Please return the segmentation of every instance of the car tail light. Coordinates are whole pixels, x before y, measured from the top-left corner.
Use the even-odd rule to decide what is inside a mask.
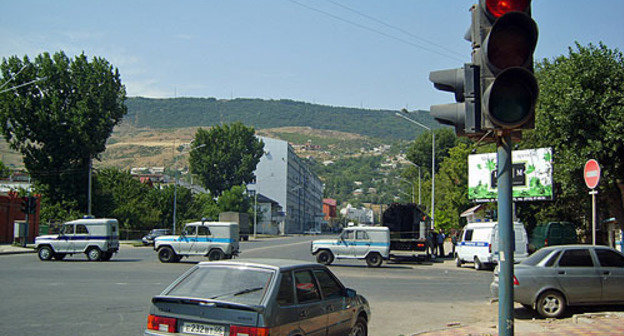
[[[548,246],[548,239],[545,239],[544,244],[544,246]]]
[[[170,318],[153,315],[150,314],[148,317],[148,322],[147,327],[149,330],[153,330],[164,331],[173,333],[176,332],[176,322],[177,322],[175,318]]]
[[[489,253],[492,253],[492,246],[493,245],[489,244],[489,248],[488,249]]]
[[[229,335],[232,336],[269,336],[269,328],[254,327],[250,327],[238,326],[234,325],[230,326],[230,331]]]
[[[513,280],[513,284],[517,286],[519,285],[519,282],[515,275],[514,274]]]

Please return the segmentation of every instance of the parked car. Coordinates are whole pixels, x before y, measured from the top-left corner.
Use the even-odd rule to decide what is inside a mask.
[[[388,227],[363,226],[346,227],[338,238],[330,239],[314,240],[311,244],[311,253],[316,256],[317,262],[327,265],[331,264],[336,259],[365,259],[369,267],[378,267],[382,265],[383,260],[389,258],[390,246],[390,235]]]
[[[37,250],[39,259],[43,261],[47,261],[53,258],[57,260],[63,260],[67,254],[72,255],[78,253],[82,253],[86,254],[87,258],[92,261],[106,261],[110,260],[114,253],[118,252],[119,246],[119,234],[118,221],[115,219],[104,219],[84,218],[67,222],[62,225],[59,234],[39,236],[35,238],[35,249]]]
[[[521,303],[526,309],[534,309],[541,315],[545,317],[560,317],[565,311],[567,306],[602,304],[624,304],[624,254],[605,246],[575,245],[560,245],[540,249],[534,253],[521,263],[514,266],[514,301]],[[498,297],[499,278],[497,266],[490,288],[492,296]]]
[[[456,248],[455,259],[457,267],[461,267],[463,263],[474,263],[475,270],[481,270],[487,268],[492,269],[498,262],[498,256],[499,252],[498,245],[498,222],[474,222],[466,225],[460,234]],[[519,262],[528,256],[528,239],[526,231],[522,223],[517,222],[513,223],[515,240],[514,261]]]
[[[569,222],[549,222],[545,223],[539,224],[534,228],[531,236],[529,248],[531,252],[535,251],[546,246],[573,244],[577,244],[577,235],[574,224]]]
[[[145,335],[176,335],[189,333],[202,335],[255,336],[328,335],[348,335],[363,336],[367,335],[370,310],[367,300],[352,289],[345,288],[332,272],[323,265],[294,260],[272,259],[204,262],[199,263],[176,280],[159,295],[152,298]]]
[[[160,236],[166,235],[170,235],[172,230],[168,229],[152,229],[148,234],[143,237],[142,238],[142,243],[145,245],[153,245],[156,238]]]

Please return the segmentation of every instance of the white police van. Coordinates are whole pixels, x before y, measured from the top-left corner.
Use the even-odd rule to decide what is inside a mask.
[[[112,255],[118,251],[119,247],[119,234],[118,221],[115,219],[103,219],[85,218],[63,223],[60,229],[60,233],[55,235],[46,235],[35,237],[35,247],[41,260],[46,261],[51,259],[62,260],[67,254],[72,255],[78,253],[85,253],[89,260],[94,261],[106,261],[111,259]]]
[[[311,245],[311,253],[316,256],[317,262],[327,265],[331,264],[334,259],[365,259],[369,267],[378,267],[382,265],[383,260],[389,258],[390,248],[390,235],[388,227],[365,226],[353,226],[345,228],[337,239],[332,239],[314,240]]]
[[[474,268],[478,270],[487,268],[491,268],[498,263],[499,256],[498,241],[498,222],[475,222],[466,224],[461,233],[457,243],[455,255],[456,266],[461,267],[463,263],[470,262],[474,263]],[[515,240],[514,261],[518,262],[528,257],[528,239],[526,231],[522,223],[517,222],[513,224]]]
[[[166,235],[155,238],[154,244],[154,248],[158,253],[159,260],[164,263],[177,262],[183,257],[194,256],[206,256],[210,260],[230,259],[239,254],[239,224],[231,222],[210,222],[203,221],[188,223],[180,235]]]

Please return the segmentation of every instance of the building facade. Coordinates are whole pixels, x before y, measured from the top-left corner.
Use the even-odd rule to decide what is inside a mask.
[[[255,169],[256,183],[248,185],[248,188],[277,202],[282,207],[284,214],[284,219],[279,229],[282,234],[299,233],[319,226],[323,216],[322,207],[323,186],[319,178],[311,171],[306,163],[296,155],[292,147],[286,141],[259,136],[258,138],[265,143],[264,154]]]

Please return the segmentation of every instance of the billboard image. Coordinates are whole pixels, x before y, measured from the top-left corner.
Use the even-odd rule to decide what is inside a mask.
[[[552,178],[552,152],[551,148],[526,149],[524,150],[512,151],[512,192],[514,201],[537,201],[553,199]],[[468,155],[468,198],[476,202],[496,202],[498,195],[497,184],[496,153]]]

